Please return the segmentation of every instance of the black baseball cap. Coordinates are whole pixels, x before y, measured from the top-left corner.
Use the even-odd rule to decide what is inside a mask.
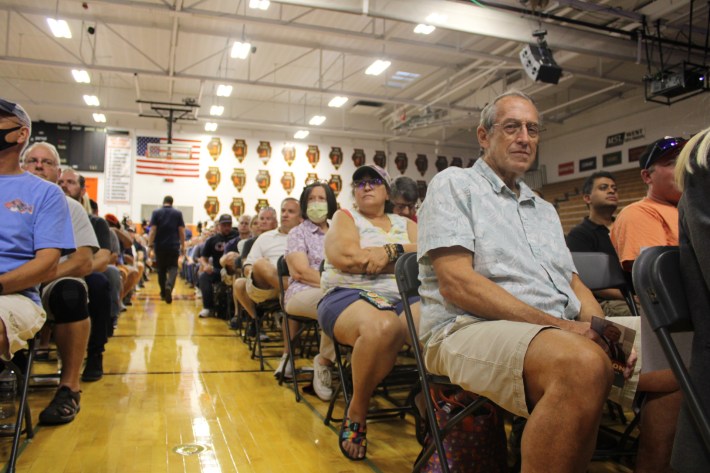
[[[233,220],[231,215],[229,214],[222,214],[219,218],[218,223],[220,224],[224,224],[228,223],[229,224],[233,224]]]
[[[648,169],[653,164],[663,157],[673,152],[679,153],[683,148],[687,142],[687,140],[681,137],[664,137],[653,142],[645,149],[639,160],[640,169]]]
[[[25,110],[18,104],[0,98],[0,108],[3,112],[8,113],[16,117],[21,124],[26,127],[31,128],[31,120],[29,116]]]

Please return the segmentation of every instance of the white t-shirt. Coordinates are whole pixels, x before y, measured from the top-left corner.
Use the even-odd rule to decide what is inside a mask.
[[[279,228],[261,234],[254,243],[248,255],[244,265],[253,265],[259,258],[267,258],[275,267],[279,258],[285,254],[287,246],[287,234],[279,232]]]

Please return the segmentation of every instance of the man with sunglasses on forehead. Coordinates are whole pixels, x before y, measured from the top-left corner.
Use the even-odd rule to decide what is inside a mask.
[[[522,471],[585,472],[593,453],[603,406],[610,389],[613,373],[608,355],[602,350],[600,337],[590,328],[591,317],[604,315],[592,292],[581,282],[564,239],[559,217],[553,206],[537,196],[521,179],[535,160],[541,132],[540,117],[532,99],[520,91],[509,91],[497,97],[483,109],[476,135],[485,154],[469,169],[451,167],[433,177],[418,215],[420,225],[418,248],[421,307],[420,338],[425,348],[425,364],[432,373],[444,375],[467,390],[483,395],[513,414],[528,418],[521,443]],[[628,361],[625,376],[630,378],[635,361],[635,353]]]
[[[43,281],[53,278],[56,274],[60,256],[74,251],[75,245],[69,210],[61,189],[55,185],[22,170],[20,166],[20,155],[28,144],[31,131],[31,119],[21,106],[0,98],[0,223],[0,326],[0,359],[9,360],[16,351],[27,347],[26,341],[35,336],[45,322],[46,315],[42,307],[37,287]]]
[[[655,246],[679,246],[679,215],[677,207],[681,194],[674,180],[674,170],[677,158],[687,141],[681,137],[665,137],[650,144],[641,156],[639,161],[641,178],[648,187],[646,197],[625,207],[618,215],[611,232],[611,239],[624,270],[631,274],[634,261],[644,248]],[[654,445],[655,463],[660,471],[668,471],[676,423],[682,397],[678,384],[668,364],[656,337],[642,312],[641,317],[641,344],[644,352],[639,389],[646,391],[640,428]],[[692,341],[692,333],[678,333],[672,335],[687,365],[689,360]],[[646,459],[639,455],[638,463]],[[663,421],[651,423],[654,418]]]

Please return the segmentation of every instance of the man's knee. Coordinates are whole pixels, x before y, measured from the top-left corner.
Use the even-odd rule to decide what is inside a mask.
[[[254,283],[259,287],[266,288],[270,287],[268,282],[275,273],[276,269],[274,265],[266,258],[261,258],[254,263],[252,268],[252,272],[251,276]]]
[[[48,312],[52,314],[56,324],[60,324],[76,322],[84,320],[89,317],[88,304],[88,295],[86,286],[79,281],[71,279],[65,279],[59,281],[53,286],[47,300]]]

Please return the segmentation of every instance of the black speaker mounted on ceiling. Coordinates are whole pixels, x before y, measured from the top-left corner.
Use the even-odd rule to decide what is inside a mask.
[[[538,37],[538,44],[531,43],[525,46],[519,55],[524,69],[529,77],[534,80],[545,83],[558,84],[562,70],[556,63],[550,50],[545,40],[546,31],[537,31],[532,35]]]

